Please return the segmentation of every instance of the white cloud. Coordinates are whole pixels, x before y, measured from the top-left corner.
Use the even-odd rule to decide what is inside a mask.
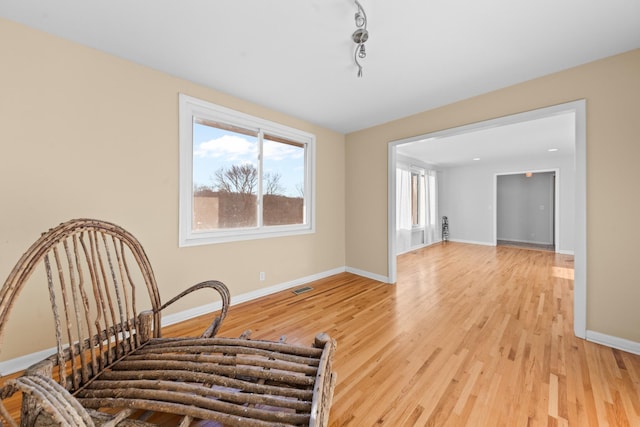
[[[220,137],[200,143],[194,150],[194,157],[205,158],[222,158],[227,161],[234,161],[238,160],[244,162],[250,162],[256,157],[257,151],[257,143],[246,139],[237,135],[224,135]]]
[[[264,140],[263,144],[263,148],[264,154],[267,159],[276,161],[279,160],[296,159],[301,158],[304,154],[304,150],[303,148],[290,145],[267,140]]]

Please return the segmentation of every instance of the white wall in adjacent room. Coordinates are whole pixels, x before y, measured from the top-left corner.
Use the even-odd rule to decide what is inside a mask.
[[[441,182],[442,188],[440,195],[440,216],[448,215],[449,223],[450,240],[489,245],[495,244],[495,219],[496,175],[530,171],[548,171],[558,169],[559,190],[558,197],[559,220],[557,225],[559,229],[559,236],[556,249],[563,253],[574,253],[574,231],[573,227],[575,215],[574,201],[575,185],[575,168],[573,155],[550,156],[510,160],[485,164],[481,161],[468,166],[456,167],[443,169]]]
[[[555,172],[543,172],[539,173],[532,173],[529,177],[522,173],[497,176],[497,239],[515,242],[521,242],[550,245],[554,244],[554,200]]]

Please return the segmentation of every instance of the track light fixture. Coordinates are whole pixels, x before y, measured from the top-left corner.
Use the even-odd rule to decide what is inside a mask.
[[[354,60],[358,68],[358,77],[362,77],[362,66],[360,63],[359,59],[364,59],[366,56],[365,43],[368,39],[367,22],[366,14],[361,4],[356,0],[354,0],[358,9],[355,15],[355,24],[357,28],[352,35],[352,39],[356,44],[354,55]]]

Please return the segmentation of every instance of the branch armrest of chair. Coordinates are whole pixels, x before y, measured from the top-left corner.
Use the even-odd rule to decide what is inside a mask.
[[[210,288],[216,290],[220,295],[222,302],[222,304],[219,316],[215,318],[211,324],[202,335],[203,338],[209,338],[216,335],[227,313],[230,303],[230,294],[226,285],[220,281],[212,280],[204,281],[190,287],[161,306],[160,311],[183,297],[197,290]]]
[[[26,369],[23,376],[44,376],[52,378],[53,373],[53,369],[55,364],[54,360],[58,355],[52,355],[45,359],[33,364]]]
[[[76,427],[93,427],[94,424],[87,410],[63,387],[52,379],[42,375],[26,375],[7,381],[7,387],[14,387],[30,397],[33,404],[41,411],[48,415],[52,419],[54,425]]]

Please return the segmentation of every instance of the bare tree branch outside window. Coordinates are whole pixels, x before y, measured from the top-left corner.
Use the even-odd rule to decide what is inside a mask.
[[[258,174],[255,166],[250,164],[245,164],[241,165],[234,165],[227,169],[223,168],[217,170],[212,178],[214,182],[214,189],[221,192],[248,194],[255,194]],[[264,185],[263,192],[267,195],[279,195],[284,193],[285,189],[281,183],[281,175],[279,172],[271,173],[268,172],[264,174]]]
[[[281,178],[281,174],[279,172],[271,173],[268,172],[264,174],[264,194],[269,195],[279,195],[284,193],[285,189],[280,182]]]
[[[255,194],[258,174],[254,165],[250,164],[245,164],[241,165],[234,165],[227,169],[221,168],[216,171],[214,177],[214,185],[217,190],[223,192],[247,194]]]

